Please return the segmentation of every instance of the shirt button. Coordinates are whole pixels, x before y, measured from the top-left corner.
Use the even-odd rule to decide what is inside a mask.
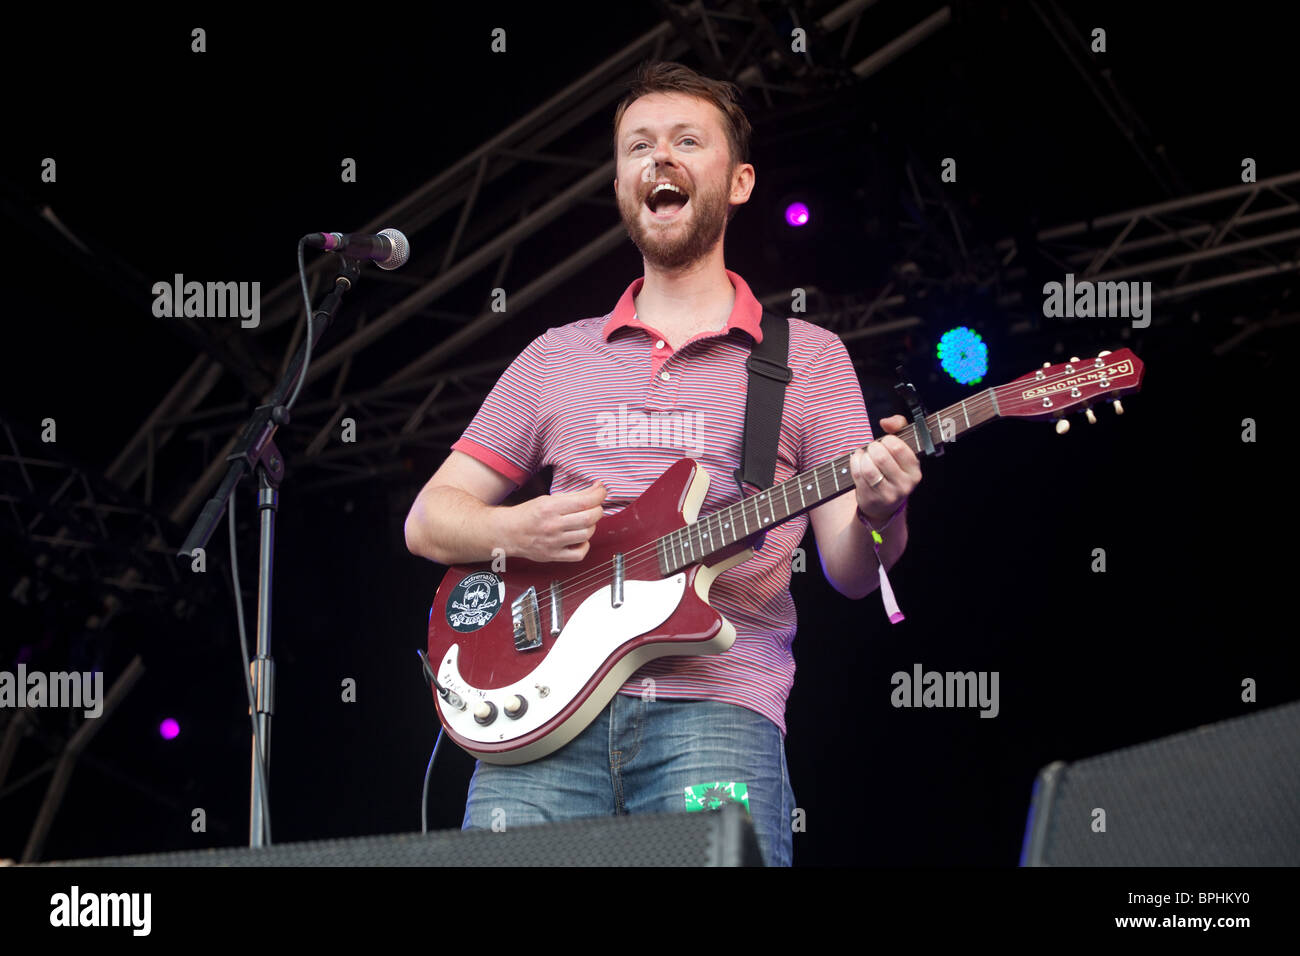
[[[665,347],[665,340],[660,340],[656,342],[655,349],[661,349]]]
[[[670,380],[670,373],[666,370],[660,372],[660,378],[664,381]]]

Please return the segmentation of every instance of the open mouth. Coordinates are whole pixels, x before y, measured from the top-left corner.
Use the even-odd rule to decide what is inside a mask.
[[[664,181],[655,185],[645,199],[645,204],[655,220],[665,221],[673,219],[683,210],[689,201],[689,196],[685,190],[675,184]]]

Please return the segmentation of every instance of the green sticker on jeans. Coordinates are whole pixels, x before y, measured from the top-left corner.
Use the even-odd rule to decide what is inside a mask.
[[[746,783],[733,782],[715,782],[685,787],[685,807],[688,812],[715,810],[728,803],[738,803],[744,806],[747,814],[750,810]]]

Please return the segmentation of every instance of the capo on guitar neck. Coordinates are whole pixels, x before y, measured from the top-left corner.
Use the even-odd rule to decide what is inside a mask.
[[[913,421],[921,452],[928,455],[941,456],[945,452],[942,440],[936,443],[926,422],[926,414],[915,388],[907,379],[902,365],[896,368],[900,381],[893,388],[907,408],[909,416]]]

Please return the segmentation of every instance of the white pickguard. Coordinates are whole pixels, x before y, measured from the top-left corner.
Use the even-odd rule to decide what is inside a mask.
[[[655,581],[625,580],[623,603],[618,609],[611,606],[611,586],[607,586],[592,594],[572,613],[550,651],[525,678],[507,686],[485,690],[467,684],[458,669],[459,643],[450,647],[439,664],[438,679],[443,686],[459,695],[468,706],[463,710],[450,706],[440,697],[437,703],[448,724],[461,736],[475,742],[498,743],[519,739],[550,721],[573,700],[609,657],[627,642],[654,629],[668,619],[683,600],[687,576],[683,573]],[[481,700],[491,701],[497,708],[496,719],[486,727],[476,722],[472,711]],[[525,713],[516,720],[505,715],[504,702],[514,694],[528,702]]]

